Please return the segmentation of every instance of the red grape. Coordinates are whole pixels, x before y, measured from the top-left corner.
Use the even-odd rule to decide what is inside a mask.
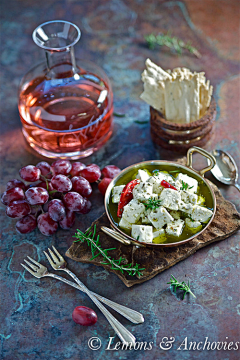
[[[43,161],[39,162],[36,166],[41,171],[41,175],[48,179],[51,179],[52,175],[51,171],[51,167],[47,162]]]
[[[26,188],[26,187],[24,183],[20,180],[17,179],[13,179],[9,181],[8,182],[6,186],[6,190],[7,190],[17,187],[22,188],[24,191]]]
[[[121,170],[117,167],[114,165],[109,165],[105,167],[104,167],[101,172],[104,179],[105,178],[109,178],[113,179]]]
[[[76,176],[71,179],[72,183],[72,189],[80,194],[84,197],[90,197],[92,193],[92,188],[88,180],[80,176]]]
[[[65,209],[64,205],[62,201],[58,199],[54,199],[50,201],[48,205],[48,211],[49,215],[52,219],[52,220],[56,221],[60,221],[64,219],[65,215]]]
[[[54,189],[61,192],[67,192],[71,190],[72,188],[72,183],[70,179],[64,175],[60,174],[53,176],[52,180],[51,178],[51,183]]]
[[[67,192],[69,193],[65,194],[63,199],[64,201],[65,206],[70,210],[73,211],[81,211],[84,205],[84,200],[82,196],[76,192]]]
[[[24,234],[26,234],[32,232],[37,226],[37,222],[36,218],[32,215],[28,215],[23,218],[17,221],[16,225],[16,229],[19,233]]]
[[[98,183],[98,188],[100,192],[101,192],[104,196],[106,191],[108,187],[108,186],[112,180],[111,178],[103,178],[99,184]]]
[[[97,321],[97,315],[94,310],[84,306],[79,306],[75,308],[72,314],[72,318],[75,323],[85,326],[89,326],[94,325]]]
[[[72,177],[77,176],[81,175],[80,174],[80,171],[85,168],[86,168],[86,165],[80,162],[76,162],[72,163],[72,170],[71,168],[70,174]]]
[[[67,230],[71,228],[74,224],[75,220],[75,213],[73,211],[67,210],[66,209],[66,214],[64,218],[62,219],[64,220],[59,221],[59,224],[62,229]]]
[[[25,194],[26,196],[26,198],[30,205],[34,205],[43,204],[47,202],[49,197],[49,195],[46,189],[39,187],[32,187],[27,190]]]
[[[51,169],[54,175],[62,174],[63,175],[68,175],[70,172],[72,168],[70,161],[61,159],[58,160],[57,160],[51,165]]]
[[[57,231],[58,225],[58,223],[51,219],[51,218],[48,213],[47,213],[39,215],[37,220],[38,222],[38,227],[40,231],[43,235],[49,236],[53,234]]]
[[[27,165],[19,170],[20,177],[24,180],[30,182],[34,182],[38,180],[39,180],[41,173],[40,169],[39,169],[35,166],[31,165]]]
[[[48,189],[47,186],[46,181],[42,181],[36,185],[39,187],[41,187],[49,191],[52,191],[53,190],[53,186],[52,186],[51,182],[47,181],[48,185]]]
[[[31,208],[27,201],[23,200],[17,200],[19,201],[14,201],[10,203],[8,207],[6,209],[6,215],[12,218],[21,218],[31,213]]]
[[[4,205],[8,205],[13,201],[19,200],[23,200],[25,197],[23,189],[18,187],[16,187],[8,190],[3,193],[1,200]]]
[[[98,165],[94,164],[90,164],[92,165],[89,165],[84,169],[80,171],[80,176],[81,176],[88,180],[90,183],[95,182],[101,177],[101,171]]]
[[[91,203],[86,197],[84,200],[84,205],[82,209],[82,210],[76,212],[79,214],[88,214],[86,213],[90,212],[92,204]]]

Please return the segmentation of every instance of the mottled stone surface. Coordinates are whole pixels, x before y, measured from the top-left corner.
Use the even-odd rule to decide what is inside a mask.
[[[114,135],[99,152],[83,161],[87,164],[95,162],[102,167],[109,163],[115,164],[122,168],[139,161],[153,159],[176,159],[178,155],[154,146],[151,140],[149,123],[138,124],[136,120],[144,122],[149,119],[149,107],[138,98],[142,91],[141,74],[147,56],[164,68],[187,67],[194,71],[204,71],[214,87],[214,97],[217,103],[217,115],[214,135],[205,147],[208,151],[217,148],[230,152],[240,167],[239,136],[240,128],[239,121],[240,103],[239,68],[240,50],[238,30],[240,6],[238,0],[187,0],[181,1],[127,0],[54,0],[50,1],[8,0],[1,3],[1,37],[2,43],[0,56],[1,66],[1,192],[8,180],[17,176],[19,168],[27,164],[36,164],[40,159],[38,155],[31,153],[24,143],[17,107],[17,89],[21,78],[36,62],[44,60],[44,53],[33,43],[31,35],[36,26],[48,20],[65,19],[78,25],[82,32],[81,42],[75,47],[76,55],[95,62],[106,71],[112,81],[114,96],[115,111],[127,114],[124,118],[115,118]],[[86,296],[67,286],[47,278],[40,281],[23,272],[20,263],[27,254],[47,265],[43,252],[48,246],[55,245],[63,255],[72,242],[72,236],[78,228],[84,230],[103,213],[103,199],[95,187],[92,198],[93,209],[88,215],[79,217],[75,227],[70,231],[59,230],[53,237],[45,237],[37,231],[24,237],[15,232],[15,221],[5,217],[5,208],[1,205],[1,289],[0,334],[1,340],[0,357],[5,360],[128,359],[198,359],[231,360],[239,359],[239,352],[231,350],[195,351],[177,351],[178,347],[187,335],[189,341],[203,342],[207,336],[209,341],[239,341],[240,300],[239,289],[239,233],[221,242],[209,246],[147,282],[129,289],[113,274],[93,265],[68,260],[69,266],[89,288],[113,300],[142,312],[145,318],[145,324],[136,326],[120,316],[116,315],[136,337],[138,341],[153,342],[152,350],[106,351],[108,337],[115,334],[105,319]],[[202,55],[201,60],[185,53],[180,58],[165,48],[152,51],[145,46],[143,39],[144,34],[169,31],[197,47]],[[84,328],[77,325],[71,319],[72,309],[79,305],[89,306],[98,312],[99,321],[92,327]],[[168,283],[171,273],[180,280],[190,279],[196,298],[186,298],[183,302],[172,295]],[[222,185],[209,176],[219,187],[223,195],[240,209],[239,193],[236,189]],[[99,336],[103,346],[97,351],[89,350],[87,343],[91,336]],[[164,336],[175,338],[175,342],[168,352],[158,347]],[[196,155],[196,167],[202,166],[203,161]]]

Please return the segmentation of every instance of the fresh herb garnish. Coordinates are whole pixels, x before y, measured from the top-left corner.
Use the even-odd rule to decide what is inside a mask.
[[[128,264],[122,264],[123,260],[122,256],[117,260],[111,258],[108,254],[109,251],[117,249],[115,248],[103,249],[99,242],[99,234],[96,238],[96,225],[94,225],[93,233],[90,228],[84,233],[78,229],[76,234],[72,237],[78,238],[75,242],[82,242],[82,243],[86,242],[91,249],[92,256],[91,261],[100,255],[102,255],[106,262],[101,262],[101,264],[106,265],[110,265],[112,270],[117,270],[122,273],[127,272],[128,275],[133,276],[138,275],[136,276],[140,276],[144,275],[140,272],[146,268],[139,268],[140,265],[138,264],[133,265],[132,263]]]
[[[180,190],[185,190],[194,188],[192,187],[194,186],[189,187],[189,184],[185,183],[184,182],[182,179],[181,183],[182,181],[182,186]]]
[[[114,112],[113,115],[117,117],[125,117],[126,115],[127,114]]]
[[[157,170],[153,170],[152,173],[154,175],[158,175],[160,171],[156,169]]]
[[[177,52],[178,56],[182,54],[182,49],[186,49],[200,59],[201,55],[198,50],[194,47],[193,47],[189,41],[186,43],[182,40],[174,36],[170,36],[172,35],[169,31],[166,35],[162,34],[160,34],[156,36],[154,34],[150,34],[144,37],[147,42],[149,49],[153,49],[157,46],[155,45],[162,46],[166,46],[171,49]]]
[[[149,123],[148,119],[147,121],[143,121],[135,120],[134,123],[139,124],[148,124]]]
[[[187,285],[184,281],[180,283],[172,274],[171,277],[170,282],[166,283],[171,285],[173,288],[175,293],[176,293],[176,289],[182,290],[184,292],[183,297],[183,301],[185,296],[188,293],[192,295],[192,296],[196,298],[196,297],[192,292],[190,289],[190,284],[189,280]]]
[[[161,206],[161,200],[158,199],[156,200],[152,198],[151,198],[147,201],[149,202],[144,203],[144,204],[146,208],[146,210],[150,209],[154,210],[159,207]]]

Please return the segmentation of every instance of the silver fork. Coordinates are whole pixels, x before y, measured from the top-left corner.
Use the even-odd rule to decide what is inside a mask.
[[[144,322],[144,318],[142,314],[132,309],[126,307],[110,300],[106,298],[91,291],[92,294],[99,300],[107,305],[135,324],[143,323]],[[54,270],[62,270],[66,272],[76,281],[76,275],[75,275],[67,268],[67,264],[63,257],[61,255],[56,249],[53,245],[52,247],[55,253],[55,255],[48,247],[48,250],[51,255],[51,257],[49,256],[47,252],[43,251],[46,256],[49,262]],[[84,288],[83,287],[79,285],[75,285],[75,283],[69,282],[76,288],[77,288],[82,291],[85,292]]]
[[[80,285],[96,305],[100,309],[107,319],[112,326],[118,336],[123,343],[130,343],[135,344],[135,338],[117,319],[106,309],[88,289],[76,276],[72,273],[76,282]],[[20,264],[34,276],[38,278],[46,277],[46,276],[55,278],[62,281],[64,279],[59,276],[55,274],[49,273],[46,267],[36,261],[28,256],[29,261],[30,259],[35,265],[24,259],[24,260],[29,267],[24,264]],[[68,282],[65,278],[63,282]]]

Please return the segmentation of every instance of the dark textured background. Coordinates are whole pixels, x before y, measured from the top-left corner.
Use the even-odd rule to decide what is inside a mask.
[[[239,24],[240,4],[238,0],[145,1],[141,0],[91,1],[76,0],[62,1],[23,1],[3,0],[1,6],[1,134],[1,192],[7,180],[16,177],[19,168],[27,164],[37,164],[40,156],[30,153],[24,142],[17,107],[17,91],[21,77],[37,62],[44,59],[44,53],[33,43],[31,35],[36,26],[48,20],[65,19],[78,25],[82,32],[82,38],[75,48],[77,56],[93,61],[103,68],[110,78],[113,86],[115,111],[127,114],[125,118],[115,118],[114,133],[111,139],[99,152],[83,161],[87,164],[95,162],[102,167],[110,163],[115,164],[122,168],[139,161],[153,159],[175,159],[178,155],[154,147],[149,134],[149,124],[137,124],[135,120],[144,121],[149,120],[149,107],[138,98],[142,91],[141,74],[147,57],[165,69],[184,66],[197,71],[204,71],[214,87],[214,95],[217,102],[217,117],[214,136],[206,146],[208,150],[219,148],[230,152],[240,167],[239,137],[240,127],[239,123],[240,117],[239,101],[240,97],[239,74],[240,49],[238,28]],[[14,221],[4,215],[5,208],[1,205],[1,226],[2,234],[0,254],[1,280],[0,358],[5,360],[126,359],[218,359],[239,359],[239,351],[176,351],[179,345],[187,335],[189,341],[204,341],[206,336],[211,341],[239,341],[240,302],[239,297],[239,233],[226,240],[201,250],[189,258],[144,284],[129,289],[114,275],[99,267],[69,261],[69,266],[89,288],[105,296],[142,312],[145,317],[145,324],[134,326],[122,317],[116,315],[136,337],[138,341],[153,341],[153,349],[149,351],[106,351],[108,337],[115,334],[105,319],[86,296],[67,286],[50,279],[38,280],[23,272],[20,263],[27,254],[47,264],[42,251],[53,244],[63,253],[69,246],[76,228],[84,229],[103,212],[103,199],[96,188],[92,198],[93,210],[86,216],[79,217],[74,228],[70,231],[59,230],[54,236],[47,238],[36,231],[24,237],[16,233]],[[145,34],[169,31],[183,39],[192,41],[202,54],[201,60],[185,53],[180,58],[165,48],[152,51],[145,46],[143,39]],[[71,318],[72,309],[79,304],[95,308],[100,320],[92,327],[86,328],[76,325]],[[181,301],[172,295],[167,284],[172,273],[180,280],[190,279],[196,299],[191,298]],[[221,185],[214,180],[226,198],[231,201],[240,209],[239,193],[236,189]],[[172,349],[168,351],[160,350],[159,344],[164,336],[173,336],[176,340]],[[93,336],[99,336],[103,347],[97,351],[88,350],[87,340]]]

